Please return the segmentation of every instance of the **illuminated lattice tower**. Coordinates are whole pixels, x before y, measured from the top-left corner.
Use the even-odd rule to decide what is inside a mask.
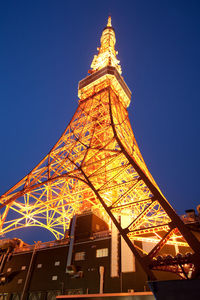
[[[1,235],[20,228],[34,226],[39,226],[50,230],[57,239],[62,238],[73,215],[89,210],[93,211],[109,222],[113,222],[151,280],[156,277],[154,270],[167,270],[177,273],[184,278],[191,277],[199,273],[199,258],[200,248],[198,240],[184,224],[164,197],[147,168],[138,147],[129,121],[127,109],[130,103],[131,93],[121,75],[121,69],[115,48],[115,32],[111,24],[110,16],[107,25],[102,34],[100,47],[91,64],[90,75],[80,82],[78,91],[79,105],[72,119],[62,136],[44,159],[25,177],[1,197]],[[177,247],[184,253],[189,250],[192,254],[188,256],[184,256],[181,263],[171,259],[171,263],[160,264],[155,258],[166,245]],[[139,246],[138,242],[149,243],[153,245],[149,251]],[[127,221],[120,223],[119,215]]]

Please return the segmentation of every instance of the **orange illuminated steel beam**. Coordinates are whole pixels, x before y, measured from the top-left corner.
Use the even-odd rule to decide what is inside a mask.
[[[185,266],[177,267],[173,265],[163,268],[158,264],[154,263],[155,259],[166,246],[173,247],[180,247],[184,252],[189,251],[193,254],[188,265],[193,266],[193,278],[199,273],[200,259],[200,243],[178,216],[163,195],[149,172],[140,152],[133,133],[128,116],[127,108],[130,104],[131,92],[121,76],[121,69],[115,48],[115,33],[109,16],[107,27],[102,32],[101,43],[98,54],[94,58],[91,66],[90,75],[80,82],[78,93],[80,99],[78,107],[71,121],[61,137],[45,158],[25,177],[11,189],[0,197],[1,219],[1,234],[27,226],[39,226],[51,231],[57,239],[62,238],[69,227],[69,223],[74,214],[79,214],[87,210],[91,210],[102,217],[109,223],[113,222],[151,280],[156,278],[154,270],[165,270],[175,272],[184,278],[188,277],[187,272],[191,271],[191,267],[187,267],[187,260],[184,261]],[[152,243],[152,248],[148,252],[143,248],[143,243]],[[123,225],[123,219],[126,219],[126,225]],[[119,214],[121,218],[121,224],[119,220]]]

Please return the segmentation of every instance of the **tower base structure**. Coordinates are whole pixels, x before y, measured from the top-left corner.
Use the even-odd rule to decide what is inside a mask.
[[[89,212],[84,214],[75,216],[71,222],[70,228],[64,239],[52,241],[44,243],[38,242],[34,245],[29,245],[21,243],[19,247],[19,241],[14,247],[12,242],[5,241],[5,247],[1,251],[0,262],[0,298],[8,300],[12,299],[19,300],[31,300],[35,299],[42,300],[55,300],[57,296],[65,295],[66,298],[72,295],[87,295],[103,293],[105,295],[112,293],[111,300],[116,298],[122,300],[126,296],[131,299],[149,300],[154,299],[148,285],[148,280],[147,276],[131,252],[127,252],[126,245],[121,237],[116,231],[114,225],[110,230],[107,224],[97,216]],[[168,278],[169,274],[168,275],[164,272],[161,280]],[[172,273],[171,279],[178,279]],[[136,246],[141,246],[140,242],[136,242]]]
[[[5,300],[53,300],[57,299],[104,300],[126,300],[143,300],[164,299],[168,300],[174,298],[166,298],[170,295],[173,294],[180,299],[189,299],[178,297],[185,288],[184,296],[191,292],[191,295],[197,295],[199,288],[199,280],[178,280],[178,275],[167,272],[159,272],[159,282],[148,282],[148,278],[138,262],[129,250],[123,239],[116,230],[115,226],[111,226],[111,231],[106,222],[94,214],[89,212],[84,214],[75,216],[72,220],[69,230],[64,239],[52,241],[44,243],[38,242],[34,245],[29,245],[25,244],[20,240],[5,240],[5,243],[1,242],[0,269],[0,297]],[[147,244],[136,241],[134,246],[146,248]],[[152,289],[150,292],[149,284]],[[169,277],[171,280],[166,281]],[[194,297],[191,299],[199,299]]]

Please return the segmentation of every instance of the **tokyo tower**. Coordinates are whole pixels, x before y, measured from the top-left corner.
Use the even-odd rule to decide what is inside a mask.
[[[19,228],[35,226],[46,228],[58,239],[63,238],[73,216],[87,211],[91,211],[97,214],[109,224],[113,223],[151,280],[156,279],[159,270],[177,273],[182,278],[195,278],[200,272],[200,244],[194,233],[183,223],[160,190],[149,171],[140,152],[130,124],[127,109],[130,103],[131,93],[121,75],[121,66],[117,57],[115,32],[111,24],[111,17],[109,17],[107,25],[102,33],[98,54],[94,56],[91,66],[90,75],[79,82],[78,95],[80,100],[76,111],[65,131],[53,148],[33,170],[7,192],[0,197],[0,206],[1,210],[0,227],[1,236]],[[172,257],[161,261],[158,254],[168,247],[174,248],[182,254],[179,260]],[[148,249],[143,248],[142,242],[152,246]]]

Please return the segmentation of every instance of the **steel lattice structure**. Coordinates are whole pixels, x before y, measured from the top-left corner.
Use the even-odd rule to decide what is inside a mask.
[[[109,16],[107,27],[103,31],[98,55],[95,56],[91,66],[90,75],[79,83],[79,105],[72,119],[62,136],[44,159],[26,176],[6,193],[0,197],[1,203],[1,234],[7,233],[13,230],[29,226],[41,226],[51,231],[57,239],[62,238],[69,226],[69,222],[73,215],[88,210],[92,210],[108,221],[112,220],[142,266],[152,280],[156,277],[154,270],[165,270],[177,273],[184,278],[188,277],[189,271],[194,276],[199,273],[200,249],[199,241],[184,224],[164,197],[147,168],[141,154],[133,133],[128,116],[127,108],[130,102],[131,93],[121,76],[121,68],[116,57],[115,44],[115,33]],[[174,262],[165,266],[155,263],[155,258],[166,244],[191,250],[192,255],[189,259],[185,259],[182,264]],[[150,242],[154,245],[148,253],[136,244],[139,242]],[[125,223],[119,221],[119,215],[126,219]]]

